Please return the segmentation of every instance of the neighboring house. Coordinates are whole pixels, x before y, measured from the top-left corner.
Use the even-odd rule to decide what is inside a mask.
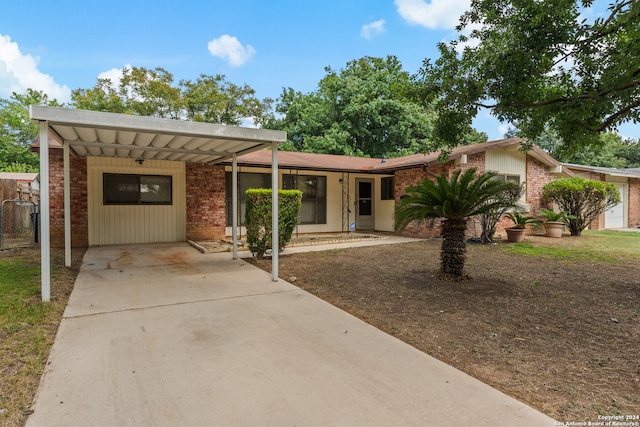
[[[207,164],[165,160],[138,161],[131,158],[89,156],[70,158],[71,224],[72,245],[76,246],[220,239],[231,235],[231,163]],[[407,187],[444,172],[451,174],[454,170],[475,167],[480,171],[493,170],[505,179],[525,184],[526,190],[520,202],[534,215],[543,205],[540,192],[543,185],[560,177],[572,176],[571,172],[537,147],[525,153],[519,149],[521,139],[513,138],[454,148],[450,154],[449,161],[442,163],[437,160],[438,153],[422,154],[390,159],[379,159],[279,151],[279,188],[296,188],[303,191],[303,203],[297,233],[329,233],[357,231],[394,231],[394,210]],[[270,187],[272,152],[263,150],[237,157],[240,225],[244,214],[244,190],[253,187]],[[58,142],[50,137],[51,246],[63,246],[62,176],[63,172],[62,150]],[[124,193],[112,189],[147,188],[146,193],[136,195],[147,198],[147,202],[134,205],[122,199]],[[439,234],[437,227],[431,230],[426,223],[409,227],[404,232],[419,237]],[[470,228],[470,234],[479,234],[480,230]]]
[[[0,201],[11,199],[19,199],[31,201],[37,204],[39,192],[39,173],[24,173],[0,172]]]
[[[589,225],[591,229],[627,228],[630,227],[635,228],[640,227],[640,168],[621,169],[589,166],[570,164],[564,163],[563,166],[569,169],[577,176],[588,179],[613,183],[617,186],[621,196],[621,203],[605,212],[600,218]]]

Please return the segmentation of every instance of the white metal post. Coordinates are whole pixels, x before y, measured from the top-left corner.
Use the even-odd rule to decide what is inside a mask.
[[[50,191],[49,184],[49,158],[48,135],[48,123],[45,121],[40,121],[40,196],[41,252],[41,291],[42,301],[50,301],[50,218],[50,204],[49,195]]]
[[[65,251],[65,267],[71,267],[71,229],[70,184],[70,161],[69,144],[66,140],[63,145],[63,159],[64,181],[64,229]]]
[[[232,163],[232,230],[233,252],[233,259],[238,259],[238,235],[237,231],[238,223],[237,216],[238,218],[238,206],[237,195],[238,191],[237,168],[237,154],[233,152]]]
[[[277,143],[273,141],[272,146],[272,281],[277,282],[278,280],[279,232],[278,228],[279,222],[278,195],[278,158]]]

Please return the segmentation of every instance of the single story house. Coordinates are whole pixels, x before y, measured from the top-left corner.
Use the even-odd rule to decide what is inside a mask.
[[[41,237],[42,291],[43,300],[49,300],[50,250],[52,246],[65,248],[65,265],[71,264],[71,247],[120,244],[209,240],[232,236],[236,258],[238,230],[242,233],[243,191],[250,187],[298,188],[304,192],[298,233],[345,232],[349,230],[394,231],[394,210],[407,187],[440,174],[475,167],[480,171],[493,170],[502,178],[526,185],[521,202],[534,216],[542,206],[541,188],[549,181],[583,172],[623,184],[628,211],[623,218],[623,227],[638,220],[638,171],[630,171],[628,176],[594,170],[584,171],[561,164],[537,147],[525,152],[520,150],[521,139],[511,138],[453,148],[446,162],[438,162],[438,153],[420,154],[390,159],[378,159],[305,153],[279,152],[278,145],[286,140],[285,132],[51,107],[30,106],[30,116],[40,126],[40,136],[33,149],[40,152]],[[440,233],[424,224],[412,224],[404,231],[410,235],[428,236]],[[278,251],[274,249],[272,273],[274,281],[278,276]],[[277,204],[274,196],[274,223],[277,219]]]
[[[303,191],[303,201],[297,233],[344,233],[350,230],[394,232],[394,210],[407,187],[444,172],[450,174],[455,170],[476,167],[479,171],[493,170],[506,180],[526,184],[521,203],[534,215],[545,206],[541,196],[541,187],[553,180],[588,173],[589,177],[620,183],[624,196],[622,223],[603,219],[592,227],[626,226],[639,222],[640,179],[637,172],[599,172],[594,168],[560,164],[537,146],[526,152],[519,150],[521,138],[511,138],[453,148],[447,162],[438,162],[438,153],[418,154],[397,158],[383,159],[278,151],[278,188],[295,188]],[[218,163],[192,162],[173,158],[113,157],[108,151],[89,148],[79,153],[71,151],[69,173],[71,200],[71,246],[82,246],[220,239],[233,234],[232,164],[228,158]],[[237,156],[238,190],[237,222],[240,234],[245,234],[241,224],[244,216],[244,190],[253,187],[271,188],[272,151],[263,149]],[[51,246],[64,247],[63,166],[63,151],[59,140],[49,136],[50,160]],[[418,236],[438,235],[439,230],[424,223],[407,226],[406,234]],[[469,234],[481,233],[470,225]]]

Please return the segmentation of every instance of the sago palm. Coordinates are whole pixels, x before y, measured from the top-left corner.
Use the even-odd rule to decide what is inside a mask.
[[[443,219],[441,232],[442,240],[440,272],[446,277],[458,278],[462,276],[466,258],[465,230],[468,218],[502,208],[504,204],[509,202],[498,196],[505,191],[505,186],[510,185],[503,180],[496,179],[496,173],[490,171],[478,174],[474,167],[463,172],[459,170],[453,173],[450,180],[445,173],[437,177],[435,182],[427,179],[415,186],[406,188],[407,196],[401,199],[396,214],[396,227],[400,230],[405,229],[410,222],[415,221],[431,220],[431,226],[438,217]]]

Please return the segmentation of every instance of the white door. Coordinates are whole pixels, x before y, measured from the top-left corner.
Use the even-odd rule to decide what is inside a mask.
[[[357,200],[356,205],[356,229],[361,230],[374,229],[374,215],[373,180],[369,179],[356,179]]]
[[[625,226],[624,219],[624,207],[626,204],[625,184],[616,184],[621,197],[621,202],[615,206],[611,208],[605,212],[605,228],[622,228]]]

